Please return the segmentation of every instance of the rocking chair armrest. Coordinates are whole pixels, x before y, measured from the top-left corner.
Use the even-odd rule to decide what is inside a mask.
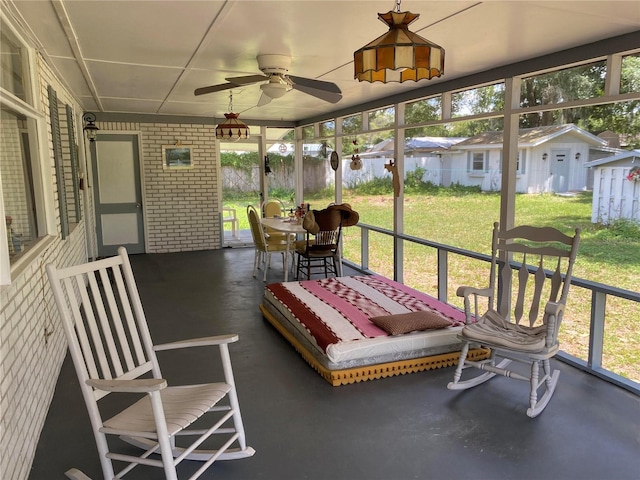
[[[492,288],[485,288],[481,289],[469,286],[459,286],[456,292],[456,295],[463,298],[464,300],[465,324],[471,324],[482,316],[478,310],[478,297],[486,297],[491,299],[493,292]]]
[[[564,313],[565,305],[561,303],[553,302],[548,302],[545,307],[545,316],[546,332],[545,343],[547,348],[551,348],[553,345],[557,345],[557,340],[558,332],[563,313]]]
[[[160,351],[184,348],[206,346],[221,345],[235,342],[239,340],[239,336],[236,334],[228,334],[226,335],[204,337],[173,342],[164,344],[156,345],[153,347],[154,351]]]
[[[150,379],[111,380],[103,379],[90,379],[86,380],[86,384],[94,388],[105,391],[114,392],[148,393],[166,388],[167,384],[166,380],[161,378],[160,379],[152,378]]]
[[[560,303],[554,302],[548,302],[545,307],[545,314],[549,315],[553,315],[557,317],[565,308],[565,305]]]
[[[467,297],[473,294],[486,297],[492,297],[493,291],[490,287],[481,289],[475,287],[467,286],[459,286],[455,294],[459,297]]]

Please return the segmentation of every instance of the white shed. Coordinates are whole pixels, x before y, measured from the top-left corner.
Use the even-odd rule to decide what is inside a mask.
[[[591,223],[602,223],[607,224],[614,220],[623,218],[640,222],[640,177],[630,178],[630,172],[636,167],[640,167],[640,149],[587,162],[585,167],[594,169],[594,181]]]

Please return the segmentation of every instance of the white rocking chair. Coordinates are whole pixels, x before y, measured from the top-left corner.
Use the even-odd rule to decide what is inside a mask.
[[[572,269],[578,249],[580,229],[576,229],[574,237],[567,236],[555,229],[548,227],[520,226],[501,233],[496,222],[493,230],[491,270],[488,288],[482,289],[464,286],[458,288],[457,295],[464,298],[466,325],[458,337],[464,342],[459,362],[452,382],[447,385],[450,390],[462,390],[477,386],[498,374],[511,378],[530,382],[528,417],[535,417],[542,412],[553,395],[560,371],[551,369],[550,360],[559,350],[558,333],[564,314],[572,273]],[[466,357],[471,344],[478,344],[492,349],[491,358],[479,361],[470,361]],[[528,376],[506,368],[512,361],[530,365],[530,372]],[[462,372],[471,366],[486,372],[462,381]],[[488,309],[482,316],[479,311],[479,297],[487,297]],[[545,386],[544,394],[538,399],[538,388]],[[497,356],[503,360],[496,364]]]
[[[126,250],[121,247],[117,256],[85,264],[61,269],[49,264],[46,269],[67,337],[71,354],[91,421],[105,479],[120,478],[139,464],[163,468],[166,479],[177,479],[176,466],[184,459],[203,461],[203,466],[190,478],[199,478],[215,461],[251,457],[255,452],[246,442],[227,345],[238,340],[238,335],[226,335],[189,340],[153,346]],[[156,355],[157,351],[216,345],[220,351],[224,382],[169,387],[161,372]],[[112,392],[138,393],[144,396],[123,411],[105,421],[102,417],[99,401]],[[123,440],[146,450],[139,456],[111,450],[106,435],[119,435]],[[216,450],[198,450],[199,445],[213,434],[217,434]],[[193,429],[186,428],[206,414],[212,423]],[[197,437],[186,447],[176,445],[176,436]],[[115,477],[112,460],[129,462]],[[88,479],[80,470],[72,469],[67,472],[69,478]],[[159,454],[160,458],[153,458],[151,454]]]

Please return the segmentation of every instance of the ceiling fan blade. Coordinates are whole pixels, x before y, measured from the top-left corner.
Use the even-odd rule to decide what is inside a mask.
[[[340,89],[335,83],[313,79],[307,78],[288,75],[288,78],[293,82],[294,86],[303,87],[324,91],[336,94],[341,95],[342,93]],[[303,91],[300,87],[299,90]]]
[[[229,82],[235,85],[246,85],[255,83],[269,80],[269,76],[259,75],[252,75],[248,76],[236,77],[224,78]]]
[[[314,88],[309,87],[294,83],[293,85],[293,89],[298,90],[304,93],[308,94],[325,101],[332,103],[336,103],[342,99],[342,94]]]
[[[195,96],[211,93],[222,91],[237,87],[237,84],[229,83],[222,84],[204,87],[199,88],[194,91]]]
[[[229,83],[221,84],[199,88],[194,91],[195,96],[211,93],[222,91],[234,88],[239,86],[251,84],[269,80],[269,77],[262,75],[253,75],[249,76],[226,78]]]
[[[272,99],[267,95],[263,93],[262,93],[257,104],[258,108],[259,107],[263,106],[271,102]]]

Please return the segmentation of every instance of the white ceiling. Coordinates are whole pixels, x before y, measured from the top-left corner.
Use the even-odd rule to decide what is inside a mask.
[[[395,1],[245,0],[158,1],[96,0],[7,0],[12,11],[21,17],[56,70],[64,79],[87,111],[222,117],[229,107],[229,90],[196,97],[193,93],[196,88],[225,82],[226,77],[259,74],[256,58],[257,54],[289,54],[292,58],[289,74],[334,82],[341,88],[344,97],[338,104],[331,104],[294,90],[262,107],[256,107],[260,94],[259,84],[233,89],[233,108],[243,119],[296,121],[421,87],[428,83],[445,81],[607,38],[640,30],[640,1],[468,1],[464,0],[430,1],[405,0],[400,7],[420,15],[410,29],[446,49],[445,75],[439,79],[401,84],[360,83],[353,78],[353,52],[388,30],[376,15],[394,9]]]

